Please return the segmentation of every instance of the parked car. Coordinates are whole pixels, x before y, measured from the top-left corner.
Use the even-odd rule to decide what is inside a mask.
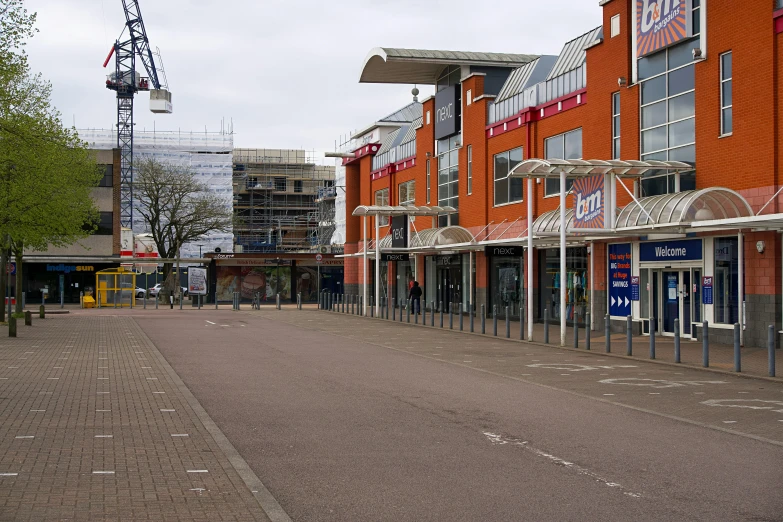
[[[143,298],[147,291],[144,289],[139,287],[135,287],[134,291],[136,299],[137,298]],[[124,291],[125,289],[129,289],[133,286],[129,283],[121,283],[121,287]]]
[[[163,288],[164,284],[160,283],[158,283],[153,287],[148,290],[150,296],[152,297],[156,297]],[[181,287],[183,296],[186,297],[188,296],[188,291],[187,287]]]

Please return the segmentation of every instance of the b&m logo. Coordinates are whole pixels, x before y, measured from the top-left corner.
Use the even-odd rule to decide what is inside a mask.
[[[604,228],[604,200],[603,196],[604,180],[603,175],[597,175],[586,178],[579,178],[574,181],[573,189],[575,196],[575,208],[573,224],[574,228]]]
[[[636,0],[637,57],[641,57],[672,45],[692,35],[691,22],[691,0]]]

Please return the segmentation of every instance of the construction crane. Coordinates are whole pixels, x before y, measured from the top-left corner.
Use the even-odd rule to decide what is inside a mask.
[[[152,53],[137,0],[122,0],[126,21],[125,28],[113,46],[103,65],[105,69],[114,54],[116,70],[107,76],[106,87],[116,92],[117,104],[117,131],[118,147],[121,153],[120,176],[120,219],[122,227],[132,228],[133,214],[133,107],[135,94],[140,91],[150,91],[150,110],[154,113],[169,114],[173,112],[171,97],[164,70],[156,67],[154,56],[158,56],[158,62],[162,65],[159,51]],[[147,74],[146,78],[136,71],[136,60],[137,56],[141,61]],[[127,40],[122,40],[125,30],[129,31]]]

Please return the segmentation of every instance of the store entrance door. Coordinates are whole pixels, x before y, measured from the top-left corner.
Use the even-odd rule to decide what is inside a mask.
[[[691,289],[693,277],[698,277],[701,273],[700,269],[688,269],[679,270],[675,269],[650,269],[650,278],[652,282],[651,305],[650,309],[654,315],[649,321],[655,321],[656,333],[666,336],[674,336],[675,330],[675,320],[679,320],[679,334],[683,337],[692,337],[692,331],[691,325],[694,315],[694,303]]]
[[[449,303],[451,303],[454,310],[456,311],[462,298],[462,278],[461,267],[457,266],[449,266],[447,267],[438,267],[437,273],[438,281],[438,302],[436,306],[439,306],[442,301],[445,313],[449,310]]]

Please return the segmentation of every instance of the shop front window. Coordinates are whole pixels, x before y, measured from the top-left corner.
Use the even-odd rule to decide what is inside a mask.
[[[566,288],[566,320],[572,322],[576,316],[578,323],[584,323],[585,315],[589,310],[589,305],[587,250],[584,246],[575,248],[568,248],[566,252],[566,282],[561,281],[560,266],[560,249],[549,249],[540,251],[539,258],[539,289],[540,293],[539,320],[543,320],[544,309],[548,309],[550,320],[560,320],[560,289],[563,284]]]
[[[509,313],[514,316],[518,316],[520,307],[522,306],[522,275],[521,258],[517,257],[491,257],[491,305],[497,305],[498,311],[502,315],[505,311],[505,307],[509,307]]]
[[[738,238],[716,238],[714,243],[715,247],[714,296],[715,322],[722,324],[733,324],[738,322],[739,300],[738,284],[739,280]]]

